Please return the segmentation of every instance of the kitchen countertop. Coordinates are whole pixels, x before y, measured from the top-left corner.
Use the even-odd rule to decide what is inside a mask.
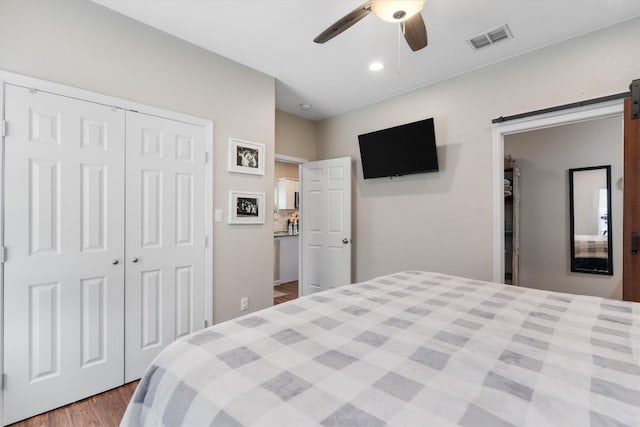
[[[281,231],[278,231],[274,232],[274,237],[297,237],[297,235],[289,235],[288,232],[284,231],[280,232]]]

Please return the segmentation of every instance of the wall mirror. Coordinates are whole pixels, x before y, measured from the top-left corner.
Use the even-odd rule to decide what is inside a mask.
[[[611,165],[569,169],[570,223],[571,272],[576,272],[609,275],[613,275],[611,222]]]

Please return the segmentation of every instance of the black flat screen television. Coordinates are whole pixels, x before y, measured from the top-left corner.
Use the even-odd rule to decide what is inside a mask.
[[[439,171],[438,165],[433,118],[423,120],[405,124],[390,128],[364,134],[358,136],[364,179],[390,177],[429,172]]]

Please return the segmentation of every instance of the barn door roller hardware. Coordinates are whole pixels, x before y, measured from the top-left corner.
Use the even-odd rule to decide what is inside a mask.
[[[631,82],[629,87],[631,94],[631,119],[636,120],[640,118],[640,79],[636,79]]]

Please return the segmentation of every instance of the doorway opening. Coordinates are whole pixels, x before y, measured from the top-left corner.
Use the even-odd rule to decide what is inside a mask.
[[[274,305],[296,299],[299,295],[300,250],[299,239],[301,218],[300,213],[300,165],[308,160],[305,159],[277,154],[275,156],[273,229],[274,233],[274,276],[273,301]]]
[[[517,198],[516,215],[509,215],[510,200],[505,196],[505,255],[509,254],[509,220],[513,218],[513,235],[518,237],[516,244],[518,264],[509,264],[510,257],[506,256],[505,279],[510,269],[517,275],[520,285],[539,289],[617,299],[622,297],[622,213],[623,139],[621,114],[617,116],[508,135],[504,139],[505,156],[513,158],[518,175],[515,181],[512,201]],[[570,190],[570,170],[593,168],[608,166],[611,173],[611,192],[606,191],[607,178],[603,168],[590,175],[585,171],[573,180],[576,199]],[[604,235],[598,229],[608,225],[607,218],[611,218],[611,235]],[[595,267],[578,271],[572,268],[577,263]],[[594,272],[603,270],[604,266],[614,267],[609,275]],[[572,244],[577,248],[584,248],[572,255]],[[599,201],[604,190],[604,208]],[[571,220],[577,226],[571,233]],[[608,207],[609,196],[612,203],[610,214]],[[510,178],[505,169],[505,180]],[[570,200],[575,203],[572,212]]]
[[[595,120],[609,118],[619,118],[621,128],[622,126],[623,102],[622,98],[599,103],[527,117],[520,119],[494,125],[492,132],[492,174],[493,194],[492,198],[493,212],[493,280],[497,282],[504,282],[505,272],[505,236],[505,212],[503,187],[504,177],[504,164],[505,150],[505,137],[518,134]],[[559,220],[565,221],[566,217]]]

